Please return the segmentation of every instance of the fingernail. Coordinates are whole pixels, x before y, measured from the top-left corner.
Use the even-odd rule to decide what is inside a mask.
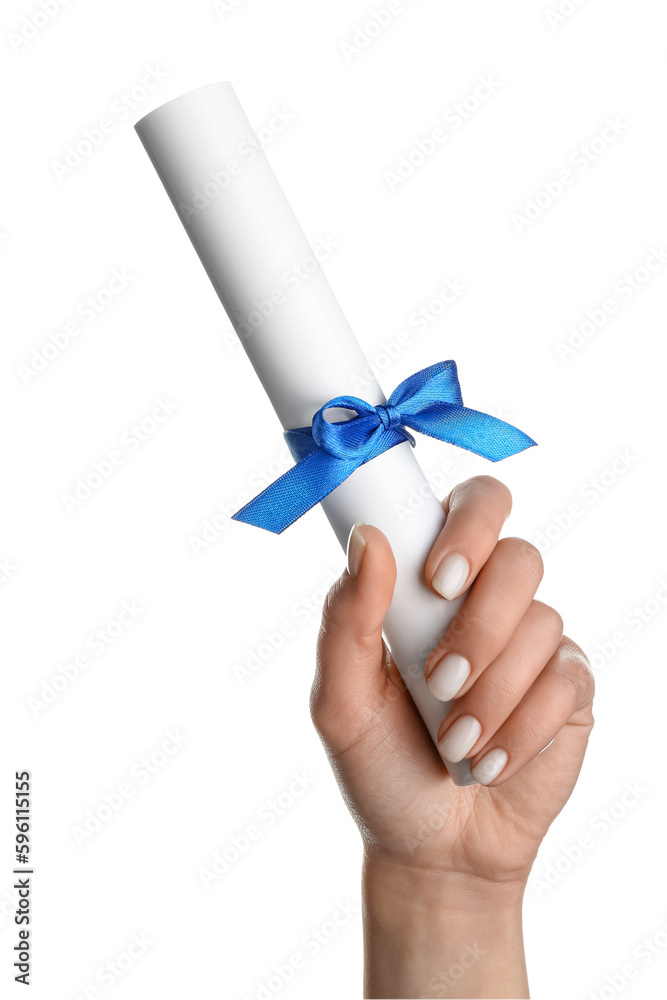
[[[453,653],[448,653],[437,665],[427,681],[430,692],[441,701],[448,701],[454,698],[470,674],[471,670],[470,664],[463,656]]]
[[[454,722],[452,726],[448,729],[442,741],[438,744],[440,753],[444,759],[454,763],[464,759],[481,735],[482,728],[478,720],[471,716],[462,716]]]
[[[470,573],[470,567],[466,558],[458,553],[449,553],[441,562],[432,578],[432,586],[445,599],[452,600],[459,596]]]
[[[349,534],[347,546],[347,566],[349,574],[355,579],[358,575],[362,559],[365,549],[365,541],[358,527],[365,522],[359,521],[354,524]]]
[[[508,760],[508,755],[504,749],[496,748],[484,755],[476,765],[471,769],[471,773],[477,782],[483,785],[487,785],[498,776],[505,766]]]

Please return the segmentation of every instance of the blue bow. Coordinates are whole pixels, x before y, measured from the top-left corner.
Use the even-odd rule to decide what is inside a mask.
[[[414,446],[415,442],[407,427],[475,453],[492,461],[497,461],[535,445],[535,441],[513,426],[495,417],[463,406],[455,361],[438,362],[410,376],[398,385],[386,403],[375,406],[355,396],[338,396],[330,400],[314,414],[311,426],[284,431],[284,435],[296,464],[233,515],[233,519],[280,533],[334,490],[359,467],[389,449],[407,440]],[[326,409],[340,407],[356,411],[357,417],[345,421],[329,422],[323,417]]]

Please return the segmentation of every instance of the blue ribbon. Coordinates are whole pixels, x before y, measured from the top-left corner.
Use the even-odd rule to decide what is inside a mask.
[[[391,448],[407,440],[414,448],[415,442],[407,427],[477,454],[492,461],[497,461],[533,446],[536,442],[514,426],[490,415],[463,406],[455,361],[443,361],[421,370],[401,382],[385,403],[375,406],[355,396],[337,396],[327,402],[314,415],[311,426],[284,431],[284,437],[297,463],[233,515],[233,519],[280,533],[334,490],[359,467]],[[349,420],[330,422],[325,419],[325,411],[335,406],[356,411],[357,416]]]

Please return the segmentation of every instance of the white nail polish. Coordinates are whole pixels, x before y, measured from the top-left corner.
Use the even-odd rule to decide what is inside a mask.
[[[453,763],[463,760],[480,737],[482,728],[478,720],[471,716],[462,716],[454,722],[438,745],[441,755],[444,759]]]
[[[458,553],[449,553],[439,565],[432,579],[432,586],[445,599],[452,600],[459,596],[470,573],[470,567],[466,558]]]
[[[471,769],[471,773],[477,782],[483,785],[487,785],[498,776],[505,766],[508,760],[508,755],[504,749],[496,748],[484,755],[478,763]]]
[[[454,698],[470,674],[471,670],[470,663],[460,654],[449,653],[440,661],[426,682],[432,695],[442,701],[448,701]]]
[[[347,566],[350,576],[355,577],[358,575],[365,547],[365,541],[358,527],[365,522],[359,521],[354,524],[349,534],[347,546]]]

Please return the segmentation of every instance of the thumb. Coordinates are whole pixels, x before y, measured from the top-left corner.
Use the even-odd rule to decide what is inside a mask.
[[[386,652],[382,639],[382,625],[391,601],[396,580],[396,565],[389,541],[379,528],[359,522],[351,530],[347,548],[348,566],[326,595],[317,646],[317,667],[311,695],[311,714],[320,733],[334,722],[338,737],[345,739],[353,722],[358,725],[373,712],[374,699],[384,691],[387,677],[383,670]]]

